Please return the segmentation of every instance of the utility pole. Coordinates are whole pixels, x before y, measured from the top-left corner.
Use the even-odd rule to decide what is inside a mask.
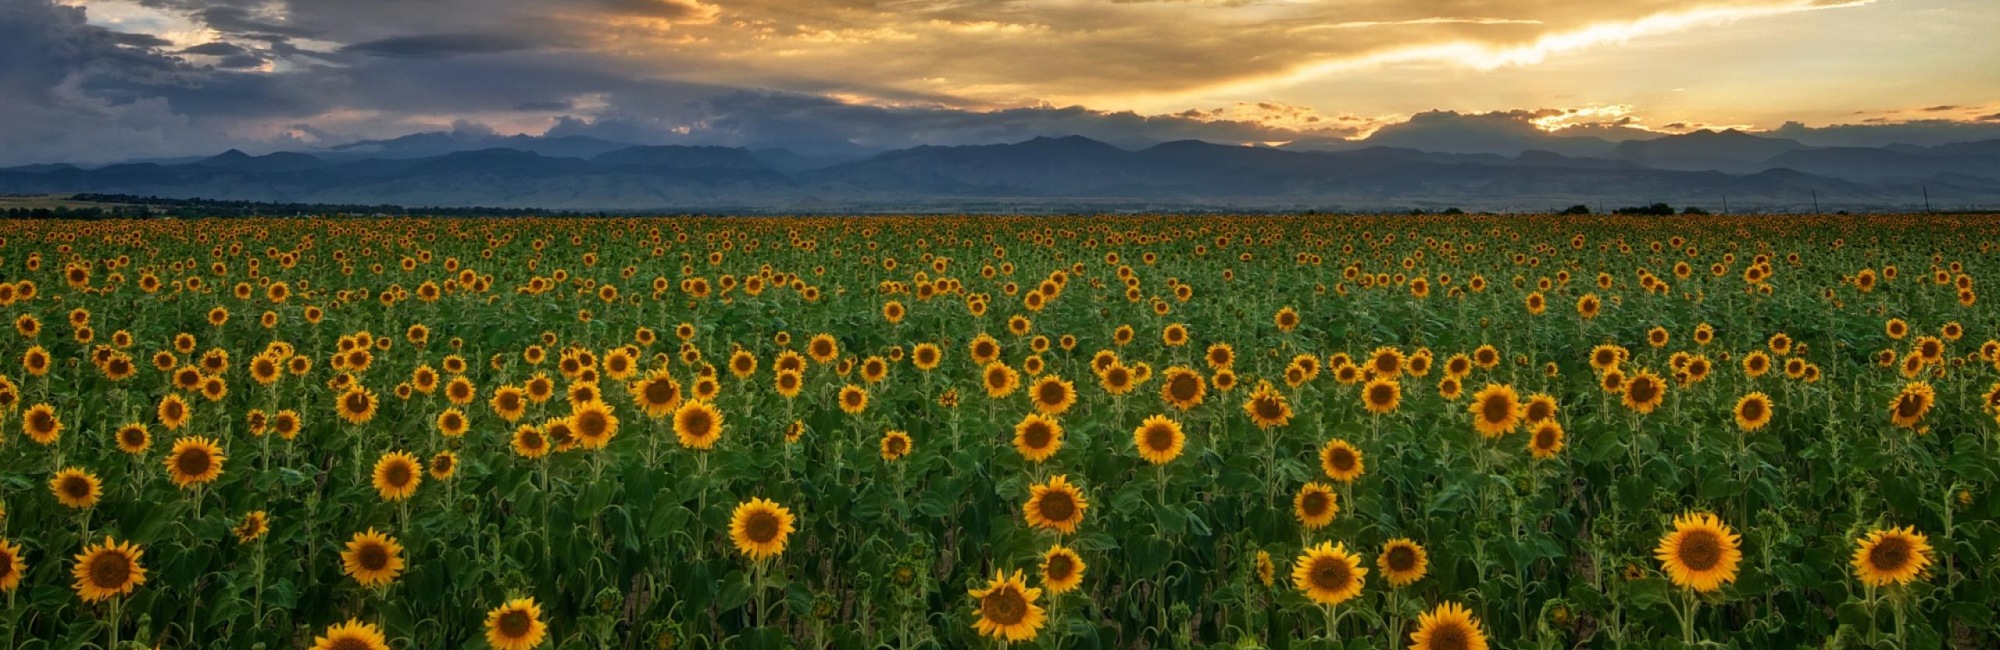
[[[1928,195],[1927,185],[1922,185],[1923,194],[1926,213],[1933,211],[1931,205]]]
[[[1723,210],[1723,214],[1725,215],[1729,214],[1729,209],[1727,195],[1725,190],[1722,194]]]
[[[1817,197],[1816,190],[1811,190],[1812,194],[1812,199],[1814,208],[1813,209],[1814,214],[1820,214],[1820,210],[1819,205],[1817,201]]]

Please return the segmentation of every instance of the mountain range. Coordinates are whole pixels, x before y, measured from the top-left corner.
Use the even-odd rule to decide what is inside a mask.
[[[684,210],[765,212],[1158,209],[1266,209],[1395,210],[1452,206],[1491,210],[1550,210],[1578,204],[1601,208],[1661,202],[1731,211],[1824,209],[1895,210],[2000,206],[2000,139],[1933,146],[1823,147],[1731,130],[1612,142],[1595,138],[1548,138],[1485,142],[1447,153],[1393,145],[1393,137],[1342,148],[1243,146],[1186,140],[1129,149],[1078,136],[1037,138],[1005,145],[931,146],[849,155],[805,156],[782,149],[629,144],[582,136],[550,137],[425,133],[304,152],[279,152],[256,156],[233,150],[203,159],[141,162],[90,168],[56,164],[0,169],[0,194],[96,193],[297,203],[350,203],[652,212]]]

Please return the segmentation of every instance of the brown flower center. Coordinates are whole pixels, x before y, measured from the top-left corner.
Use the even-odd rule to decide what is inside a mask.
[[[1067,521],[1076,514],[1076,505],[1072,495],[1059,489],[1045,492],[1039,504],[1040,513],[1044,519],[1054,522],[1063,522]]]
[[[87,572],[93,587],[109,590],[124,587],[132,574],[132,567],[130,561],[122,552],[108,551],[96,554],[91,560]]]
[[[201,476],[208,472],[213,464],[213,460],[205,449],[193,448],[182,451],[175,459],[176,468],[183,475],[192,477]]]
[[[1683,534],[1676,554],[1683,565],[1691,571],[1707,571],[1719,565],[1722,557],[1721,539],[1714,532],[1706,530],[1692,530]]]
[[[1318,589],[1327,590],[1341,590],[1347,587],[1353,579],[1352,571],[1347,563],[1337,558],[1329,557],[1323,557],[1315,560],[1309,572],[1309,579],[1312,586]]]
[[[982,616],[988,620],[1003,626],[1018,624],[1026,618],[1028,611],[1028,604],[1024,596],[1012,586],[1003,586],[988,593],[981,601]]]
[[[1902,569],[1909,564],[1914,554],[1914,550],[1909,541],[1900,536],[1884,536],[1868,553],[1868,563],[1878,571],[1891,572]]]
[[[518,609],[512,609],[500,615],[496,626],[502,636],[509,639],[518,639],[525,638],[531,632],[533,620],[526,611]]]

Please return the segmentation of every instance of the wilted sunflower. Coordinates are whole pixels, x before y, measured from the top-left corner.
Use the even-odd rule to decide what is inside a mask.
[[[696,399],[683,402],[674,417],[674,429],[678,442],[685,448],[707,451],[712,449],[722,434],[724,422],[722,413],[708,402]]]
[[[103,543],[86,546],[75,558],[76,563],[72,572],[75,579],[73,588],[86,603],[96,602],[131,593],[137,585],[145,583],[147,571],[140,563],[144,550],[132,542],[116,542],[107,535]]]
[[[355,425],[365,424],[374,418],[377,407],[377,399],[374,393],[357,383],[349,386],[336,401],[336,411],[341,418],[350,424]]]
[[[269,521],[267,511],[257,510],[246,514],[232,530],[232,534],[238,539],[239,543],[248,543],[258,540],[269,532]]]
[[[344,623],[331,626],[323,636],[317,637],[310,650],[391,650],[380,629],[373,624],[363,623],[356,619],[351,619]]]
[[[1398,382],[1388,377],[1379,376],[1365,383],[1361,393],[1362,403],[1368,412],[1379,415],[1390,413],[1396,410],[1400,404],[1401,390]]]
[[[65,427],[55,412],[52,406],[44,403],[32,406],[22,417],[22,430],[33,441],[42,445],[50,445],[56,442]]]
[[[1488,384],[1475,394],[1468,408],[1473,416],[1473,424],[1476,431],[1486,438],[1495,438],[1514,432],[1519,426],[1522,416],[1517,393],[1511,386],[1500,384]]]
[[[1442,603],[1419,617],[1417,629],[1412,635],[1409,650],[1487,650],[1488,641],[1477,620],[1470,611],[1455,603]]]
[[[1014,428],[1013,446],[1023,458],[1031,462],[1041,462],[1052,456],[1062,447],[1064,431],[1058,421],[1053,418],[1030,412]]]
[[[1365,466],[1362,452],[1344,440],[1334,439],[1325,444],[1320,453],[1321,468],[1329,478],[1344,483],[1351,483],[1365,473]]]
[[[897,460],[907,455],[912,450],[912,441],[906,432],[892,430],[885,433],[880,440],[880,455],[884,460],[891,461]]]
[[[17,589],[27,569],[20,547],[16,544],[0,539],[0,593],[10,593]]]
[[[1537,459],[1544,460],[1553,458],[1565,448],[1565,432],[1560,423],[1552,419],[1530,425],[1528,446],[1532,456]]]
[[[1142,458],[1153,465],[1163,465],[1175,459],[1184,451],[1185,436],[1181,427],[1178,423],[1162,415],[1154,415],[1147,418],[1134,430],[1134,444]]]
[[[185,488],[214,481],[221,474],[226,457],[221,451],[214,439],[203,437],[185,437],[176,440],[165,462],[171,479],[177,486]]]
[[[1935,401],[1935,392],[1929,383],[1920,381],[1906,384],[1889,404],[1893,424],[1898,427],[1907,428],[1915,428],[1931,408]]]
[[[1024,518],[1031,527],[1054,530],[1063,533],[1073,533],[1089,504],[1079,490],[1069,483],[1065,475],[1057,475],[1045,483],[1031,486],[1031,498],[1024,506]]]
[[[1009,642],[1033,640],[1044,623],[1045,613],[1035,602],[1041,595],[1041,589],[1026,587],[1023,571],[1017,571],[1010,575],[1002,570],[982,589],[970,590],[969,595],[977,601],[975,628],[980,634]]]
[[[397,451],[384,454],[373,467],[372,478],[373,485],[383,500],[392,502],[407,499],[414,495],[422,480],[421,469],[415,456],[407,452]]]
[[[1622,404],[1633,411],[1642,414],[1652,413],[1664,400],[1666,391],[1666,384],[1649,370],[1641,369],[1626,379],[1623,391]]]
[[[1331,523],[1340,511],[1336,494],[1326,485],[1315,482],[1308,482],[1301,487],[1294,499],[1294,515],[1308,531],[1317,530]]]
[[[1260,383],[1245,402],[1243,408],[1259,428],[1269,428],[1286,425],[1292,417],[1292,410],[1285,398],[1267,380]]]
[[[1912,526],[1872,531],[1859,540],[1851,562],[1857,576],[1863,583],[1872,586],[1905,585],[1916,579],[1932,563],[1929,554],[1932,549],[1924,535],[1916,532]]]
[[[101,483],[97,477],[81,468],[71,467],[58,472],[49,482],[50,490],[60,503],[73,509],[84,509],[94,507],[102,495]]]
[[[1385,544],[1377,560],[1377,565],[1385,579],[1394,587],[1403,587],[1420,580],[1427,575],[1428,559],[1426,550],[1414,541],[1404,538],[1395,538]]]
[[[485,637],[490,645],[497,650],[529,650],[542,644],[547,634],[547,625],[540,620],[541,612],[539,605],[531,598],[521,598],[511,600],[489,611],[485,623]]]
[[[1360,566],[1360,559],[1346,550],[1344,544],[1336,545],[1331,542],[1322,542],[1317,546],[1306,549],[1296,560],[1292,574],[1295,587],[1315,603],[1326,605],[1337,605],[1355,597],[1361,592],[1367,570]]]
[[[1741,557],[1739,536],[1711,513],[1688,513],[1674,519],[1674,530],[1663,536],[1654,553],[1675,585],[1701,592],[1715,591],[1724,584],[1735,580]]]
[[[1060,594],[1074,590],[1081,582],[1087,566],[1075,551],[1058,543],[1045,552],[1040,567],[1042,582],[1045,588],[1052,594]]]
[[[403,549],[395,539],[371,528],[363,533],[357,533],[347,544],[342,554],[343,571],[366,588],[385,585],[396,578],[405,569],[405,562],[401,555]]]
[[[772,501],[756,497],[737,505],[732,514],[730,528],[730,536],[738,550],[753,560],[761,560],[781,554],[784,550],[789,536],[794,530],[794,517],[788,509]]]

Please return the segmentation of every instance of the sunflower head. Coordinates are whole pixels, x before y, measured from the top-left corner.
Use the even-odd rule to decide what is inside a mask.
[[[1328,486],[1315,482],[1308,482],[1301,487],[1294,500],[1294,515],[1308,531],[1320,529],[1330,524],[1340,511],[1337,496]]]
[[[1675,585],[1699,592],[1712,592],[1735,579],[1741,558],[1740,537],[1713,515],[1706,513],[1691,513],[1675,518],[1674,529],[1663,536],[1655,551],[1656,558],[1662,562],[1665,571]]]
[[[145,583],[147,570],[139,564],[144,552],[139,546],[130,542],[117,542],[107,536],[102,543],[88,545],[75,558],[76,563],[72,572],[75,579],[74,589],[85,602],[96,602],[131,593],[137,585]]]
[[[1044,609],[1034,603],[1041,594],[1041,589],[1027,587],[1023,573],[1018,570],[1010,575],[1002,570],[982,589],[971,590],[969,594],[976,602],[974,627],[980,634],[1009,642],[1033,640],[1045,621]]]
[[[414,495],[422,480],[422,467],[417,458],[408,452],[397,451],[384,454],[379,458],[373,469],[373,485],[383,500],[392,502],[405,500]]]
[[[1053,418],[1030,412],[1014,428],[1013,444],[1017,452],[1025,459],[1031,462],[1042,462],[1055,454],[1062,447],[1064,431],[1058,421]]]
[[[675,434],[678,441],[685,448],[705,451],[713,449],[722,434],[724,422],[722,412],[706,401],[697,399],[684,402],[676,412],[673,420]]]
[[[1517,430],[1522,419],[1522,415],[1517,392],[1510,386],[1499,384],[1488,384],[1476,393],[1468,407],[1473,416],[1474,429],[1486,438],[1496,438]]]
[[[794,530],[794,517],[788,509],[772,501],[756,497],[738,505],[733,512],[729,529],[732,542],[740,551],[753,560],[761,560],[781,554],[784,550],[789,536]]]
[[[176,485],[184,488],[212,482],[220,476],[226,456],[221,452],[216,440],[204,437],[186,437],[176,440],[165,462],[170,477]]]
[[[1442,603],[1419,617],[1417,628],[1411,638],[1410,650],[1487,650],[1488,640],[1477,620],[1470,611],[1455,603]]]
[[[1360,595],[1367,570],[1361,567],[1359,558],[1346,550],[1344,544],[1336,545],[1330,542],[1323,542],[1317,546],[1306,549],[1298,558],[1293,569],[1294,586],[1315,603],[1325,605],[1336,605]]]
[[[1031,527],[1052,530],[1067,534],[1075,531],[1089,505],[1088,501],[1076,487],[1069,483],[1065,475],[1057,475],[1045,483],[1032,486],[1030,498],[1024,508],[1026,521]]]
[[[1351,483],[1365,473],[1365,466],[1362,452],[1343,439],[1333,439],[1322,447],[1320,454],[1321,468],[1329,478],[1344,483]]]
[[[1074,590],[1081,582],[1087,566],[1074,550],[1057,543],[1044,553],[1040,568],[1043,586],[1052,594],[1060,594]]]
[[[1172,461],[1182,453],[1185,443],[1185,436],[1180,424],[1159,414],[1147,418],[1134,431],[1134,443],[1141,457],[1151,464],[1162,465]]]
[[[400,544],[394,538],[380,533],[371,528],[365,532],[356,534],[348,543],[342,554],[343,569],[345,573],[356,580],[364,587],[375,587],[387,584],[403,572],[405,565]]]
[[[375,625],[361,622],[356,619],[351,619],[346,622],[329,627],[325,634],[316,638],[310,650],[390,650],[384,633]]]
[[[1930,564],[1932,547],[1928,543],[1927,537],[1910,527],[1874,530],[1858,541],[1858,545],[1851,562],[1857,576],[1865,584],[1876,587],[1907,584],[1920,577]]]
[[[1427,573],[1428,558],[1426,550],[1422,546],[1411,540],[1403,538],[1396,538],[1386,543],[1377,559],[1377,566],[1392,586],[1403,587],[1422,579]]]
[[[880,441],[880,455],[884,460],[891,461],[898,460],[908,455],[912,448],[912,442],[910,437],[905,431],[892,431],[885,432]]]

